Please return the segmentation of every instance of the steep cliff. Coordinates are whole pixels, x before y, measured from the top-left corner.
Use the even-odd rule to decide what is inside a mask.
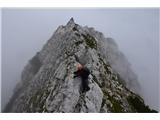
[[[145,106],[143,99],[139,96],[131,91],[130,89],[134,83],[137,84],[136,77],[129,77],[125,81],[127,74],[120,69],[125,69],[132,74],[134,74],[128,66],[124,67],[123,65],[129,64],[123,59],[126,59],[121,52],[119,52],[118,47],[111,38],[105,38],[102,33],[94,30],[93,28],[83,27],[79,25],[74,22],[72,17],[71,20],[64,26],[59,26],[52,36],[44,46],[41,51],[36,54],[29,62],[24,69],[22,73],[21,81],[16,87],[13,96],[3,112],[155,112],[154,110],[150,110],[148,106]],[[88,67],[91,73],[88,78],[90,90],[82,94],[82,86],[80,77],[73,78],[73,74],[76,70],[75,64],[79,62]],[[121,64],[124,62],[126,64],[120,65],[116,64]],[[121,58],[118,61],[117,58]]]

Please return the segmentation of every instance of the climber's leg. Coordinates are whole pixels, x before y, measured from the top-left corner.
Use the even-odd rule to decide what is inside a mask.
[[[85,92],[91,89],[89,87],[88,84],[88,78],[84,79],[83,77],[82,81],[83,91],[81,92]]]
[[[90,90],[89,86],[89,82],[88,79],[89,78],[85,79],[86,87],[86,91],[89,91]]]

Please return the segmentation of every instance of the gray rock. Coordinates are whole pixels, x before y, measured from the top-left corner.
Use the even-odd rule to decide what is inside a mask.
[[[36,54],[29,62],[25,67],[22,73],[21,82],[16,85],[15,92],[10,101],[3,112],[68,112],[85,112],[83,113],[95,112],[151,112],[151,110],[145,106],[142,98],[131,91],[128,85],[128,83],[134,83],[134,81],[130,82],[131,77],[120,69],[125,69],[129,70],[132,74],[131,68],[126,66],[120,65],[121,63],[128,64],[125,59],[123,55],[119,54],[118,46],[116,44],[112,39],[106,39],[103,34],[93,29],[94,28],[83,27],[75,23],[73,17],[67,24],[66,26],[61,26],[55,31],[53,35],[44,46],[41,51]],[[89,84],[90,90],[82,93],[82,84],[80,77],[73,78],[73,74],[76,70],[75,66],[78,62],[89,68],[91,73],[89,76]],[[139,108],[132,102],[136,100],[143,108]],[[127,80],[123,80],[127,83],[123,84],[121,77],[126,78],[123,76],[127,76]],[[120,60],[116,61],[117,53]],[[133,84],[129,84],[130,86],[134,87]],[[117,68],[118,65],[121,68]],[[132,77],[133,80],[136,77]]]

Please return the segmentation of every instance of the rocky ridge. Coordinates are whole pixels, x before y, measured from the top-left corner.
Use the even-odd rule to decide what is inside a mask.
[[[43,47],[41,51],[36,54],[28,63],[25,67],[22,73],[21,82],[16,85],[15,91],[10,101],[3,112],[71,112],[86,112],[84,113],[93,112],[156,112],[145,105],[143,99],[132,91],[130,89],[135,87],[132,85],[137,85],[136,77],[132,77],[132,81],[130,83],[131,77],[128,77],[126,81],[125,78],[126,74],[119,69],[116,64],[120,63],[126,57],[122,57],[119,61],[116,61],[116,56],[123,56],[121,52],[116,52],[118,51],[118,47],[114,41],[110,38],[105,38],[103,34],[97,31],[92,28],[87,27],[83,27],[79,25],[74,22],[72,17],[69,22],[64,26],[62,25],[57,28],[53,35]],[[87,93],[82,93],[81,88],[81,78],[73,78],[73,72],[76,71],[75,64],[80,61],[81,63],[90,69],[91,73],[89,76],[89,83],[90,89]],[[131,73],[131,68],[126,67]],[[77,60],[75,56],[79,57],[78,58],[78,62]]]

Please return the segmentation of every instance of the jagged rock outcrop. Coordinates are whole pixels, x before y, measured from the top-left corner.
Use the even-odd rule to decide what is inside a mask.
[[[93,28],[83,27],[75,23],[73,17],[67,24],[66,26],[59,26],[52,36],[44,46],[41,51],[36,54],[29,62],[24,69],[22,73],[21,82],[16,86],[14,94],[7,106],[4,112],[155,112],[150,110],[148,106],[145,106],[142,98],[129,90],[123,83],[121,77],[121,73],[118,74],[119,70],[116,69],[117,65],[113,70],[114,63],[118,64],[118,62],[114,62],[113,57],[107,57],[112,55],[112,54],[118,47],[110,49],[109,46],[114,44],[113,40],[104,37],[102,33],[94,30]],[[76,71],[75,64],[80,61],[83,64],[90,69],[91,73],[89,76],[89,84],[90,90],[82,94],[81,87],[81,77],[73,78],[73,72]],[[75,56],[77,56],[79,60],[78,62]],[[117,46],[116,44],[113,46]]]

